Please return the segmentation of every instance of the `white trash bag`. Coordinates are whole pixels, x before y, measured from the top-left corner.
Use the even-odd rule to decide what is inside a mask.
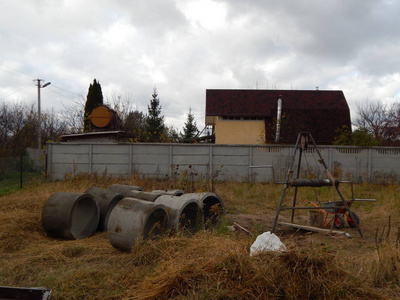
[[[251,245],[250,250],[250,256],[256,255],[260,252],[265,251],[277,251],[282,252],[286,251],[286,247],[275,234],[268,231],[269,232],[265,232],[257,237],[254,243]]]

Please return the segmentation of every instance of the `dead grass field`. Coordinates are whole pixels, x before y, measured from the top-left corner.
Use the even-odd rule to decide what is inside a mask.
[[[115,182],[140,186],[147,191],[155,189],[188,189],[187,182],[133,178],[127,180],[96,177],[84,177],[57,182],[33,183],[24,189],[0,198],[0,286],[41,287],[52,289],[52,299],[400,299],[400,257],[399,242],[400,210],[399,185],[354,185],[355,198],[375,198],[377,202],[354,203],[353,210],[360,216],[360,226],[366,238],[362,238],[355,229],[347,226],[342,229],[351,234],[352,238],[339,235],[311,233],[278,225],[276,233],[289,250],[284,253],[270,252],[250,257],[249,250],[257,235],[270,230],[282,189],[281,185],[222,182],[215,183],[212,188],[223,200],[227,214],[218,226],[192,235],[180,233],[154,240],[136,244],[131,253],[124,253],[112,247],[108,240],[106,232],[99,232],[87,239],[75,240],[61,240],[47,236],[41,225],[41,210],[47,198],[56,191],[82,192],[91,186],[107,188]],[[317,198],[321,201],[340,200],[332,188],[307,189],[298,189],[298,205],[306,205]],[[208,185],[203,182],[190,182],[190,192],[210,191]],[[250,235],[241,230],[229,231],[227,227],[236,221],[254,235]],[[299,210],[296,214],[295,222],[305,224],[307,219],[307,211]],[[289,189],[285,201],[289,206],[294,193]],[[280,220],[290,220],[289,212],[285,211],[280,214]],[[342,192],[347,195],[350,189],[343,184]]]

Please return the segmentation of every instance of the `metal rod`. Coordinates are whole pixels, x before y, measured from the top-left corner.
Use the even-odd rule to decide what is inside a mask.
[[[38,149],[41,149],[41,94],[40,96],[41,82],[43,80],[38,78],[37,81],[37,85],[38,89],[37,93],[38,97]]]
[[[290,186],[295,187],[315,187],[332,186],[332,184],[330,180],[328,179],[294,179],[289,182]]]
[[[301,166],[301,162],[303,149],[301,147],[299,153],[299,158],[297,170],[296,179],[294,180],[298,180],[299,178],[300,170]],[[293,207],[297,206],[296,205],[297,195],[297,187],[296,185],[295,189],[293,201]],[[295,212],[295,210],[292,210],[291,218],[291,222],[293,223]],[[292,183],[291,184],[292,186]]]
[[[344,209],[344,208],[337,206],[339,207],[334,207],[318,206],[310,206],[306,207],[284,207],[280,209],[283,210],[288,210],[305,209],[319,209],[328,210],[333,208],[337,208]]]
[[[299,134],[296,141],[294,153],[287,172],[285,180],[286,182],[284,188],[283,188],[279,203],[278,204],[277,210],[274,221],[271,231],[271,233],[274,233],[275,231],[279,216],[286,190],[286,189],[290,188],[289,187],[288,183],[291,176],[292,176],[292,172],[294,163],[294,158],[296,154],[300,139],[300,134]]]
[[[271,165],[261,165],[257,166],[249,166],[249,168],[273,168],[273,166]]]
[[[283,189],[280,200],[278,204],[277,210],[273,224],[271,231],[271,233],[274,233],[276,228],[277,223],[282,204],[285,194],[285,192],[288,187],[286,184],[285,187]]]
[[[375,202],[378,200],[374,199],[355,199],[352,201],[362,201]]]

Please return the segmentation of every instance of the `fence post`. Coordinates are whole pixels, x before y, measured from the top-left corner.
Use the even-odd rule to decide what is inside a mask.
[[[171,144],[169,147],[169,178],[172,178],[172,167],[171,167],[173,163],[174,159],[173,158],[173,147]]]
[[[20,187],[22,190],[23,184],[23,152],[21,149],[20,158]]]
[[[93,144],[90,144],[89,147],[89,167],[88,165],[89,170],[89,174],[92,174],[92,166],[93,154],[92,156],[93,148]]]
[[[372,179],[372,152],[371,154],[372,149],[370,148],[368,148],[368,182],[371,183]]]
[[[133,175],[132,174],[133,168],[132,164],[133,166],[133,146],[131,143],[129,146],[129,176]]]
[[[211,183],[211,189],[213,192],[214,187],[213,174],[213,147],[211,144],[209,147],[209,180]]]
[[[247,181],[250,182],[252,182],[253,177],[252,174],[253,176],[252,168],[249,167],[253,165],[253,147],[251,146],[249,146],[249,156],[248,161],[249,159],[248,177]]]

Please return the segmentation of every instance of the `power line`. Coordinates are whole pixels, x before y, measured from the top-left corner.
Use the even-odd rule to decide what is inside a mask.
[[[4,67],[11,70],[12,71],[16,73],[18,73],[31,78],[32,78],[36,77],[31,75],[20,71],[4,65],[2,64],[0,64],[0,66]]]
[[[31,87],[31,85],[30,85],[23,87],[15,91],[8,95],[1,98],[0,99],[1,100],[5,99],[16,93],[17,93],[22,90],[28,87]]]
[[[77,96],[78,95],[71,92],[70,93],[72,94],[66,94],[55,89],[51,88],[49,88],[51,92],[52,92],[66,99],[71,100],[77,99],[76,98]],[[79,94],[78,96],[80,96]]]
[[[51,86],[61,90],[65,92],[67,92],[74,95],[81,96],[83,95],[81,94],[80,94],[73,92],[67,90],[57,86],[53,85]]]
[[[61,97],[69,100],[73,100],[74,98],[74,96],[70,95],[66,96],[68,95],[63,94],[60,92],[54,89],[50,88],[49,90],[53,93]]]
[[[10,70],[15,73],[18,73],[22,75],[26,76],[30,78],[34,78],[36,77],[31,75],[7,66],[3,64],[0,64],[2,67]],[[81,94],[80,94],[66,90],[66,89],[53,85],[51,86],[53,87],[63,91],[75,95],[73,96],[77,96],[81,97],[83,95]],[[0,98],[0,100],[4,99],[21,90],[25,88],[27,87],[25,87],[23,88],[22,88],[13,93],[6,96],[2,98]],[[4,70],[4,71],[9,72],[11,71]],[[59,95],[63,96],[60,94],[59,94]]]

